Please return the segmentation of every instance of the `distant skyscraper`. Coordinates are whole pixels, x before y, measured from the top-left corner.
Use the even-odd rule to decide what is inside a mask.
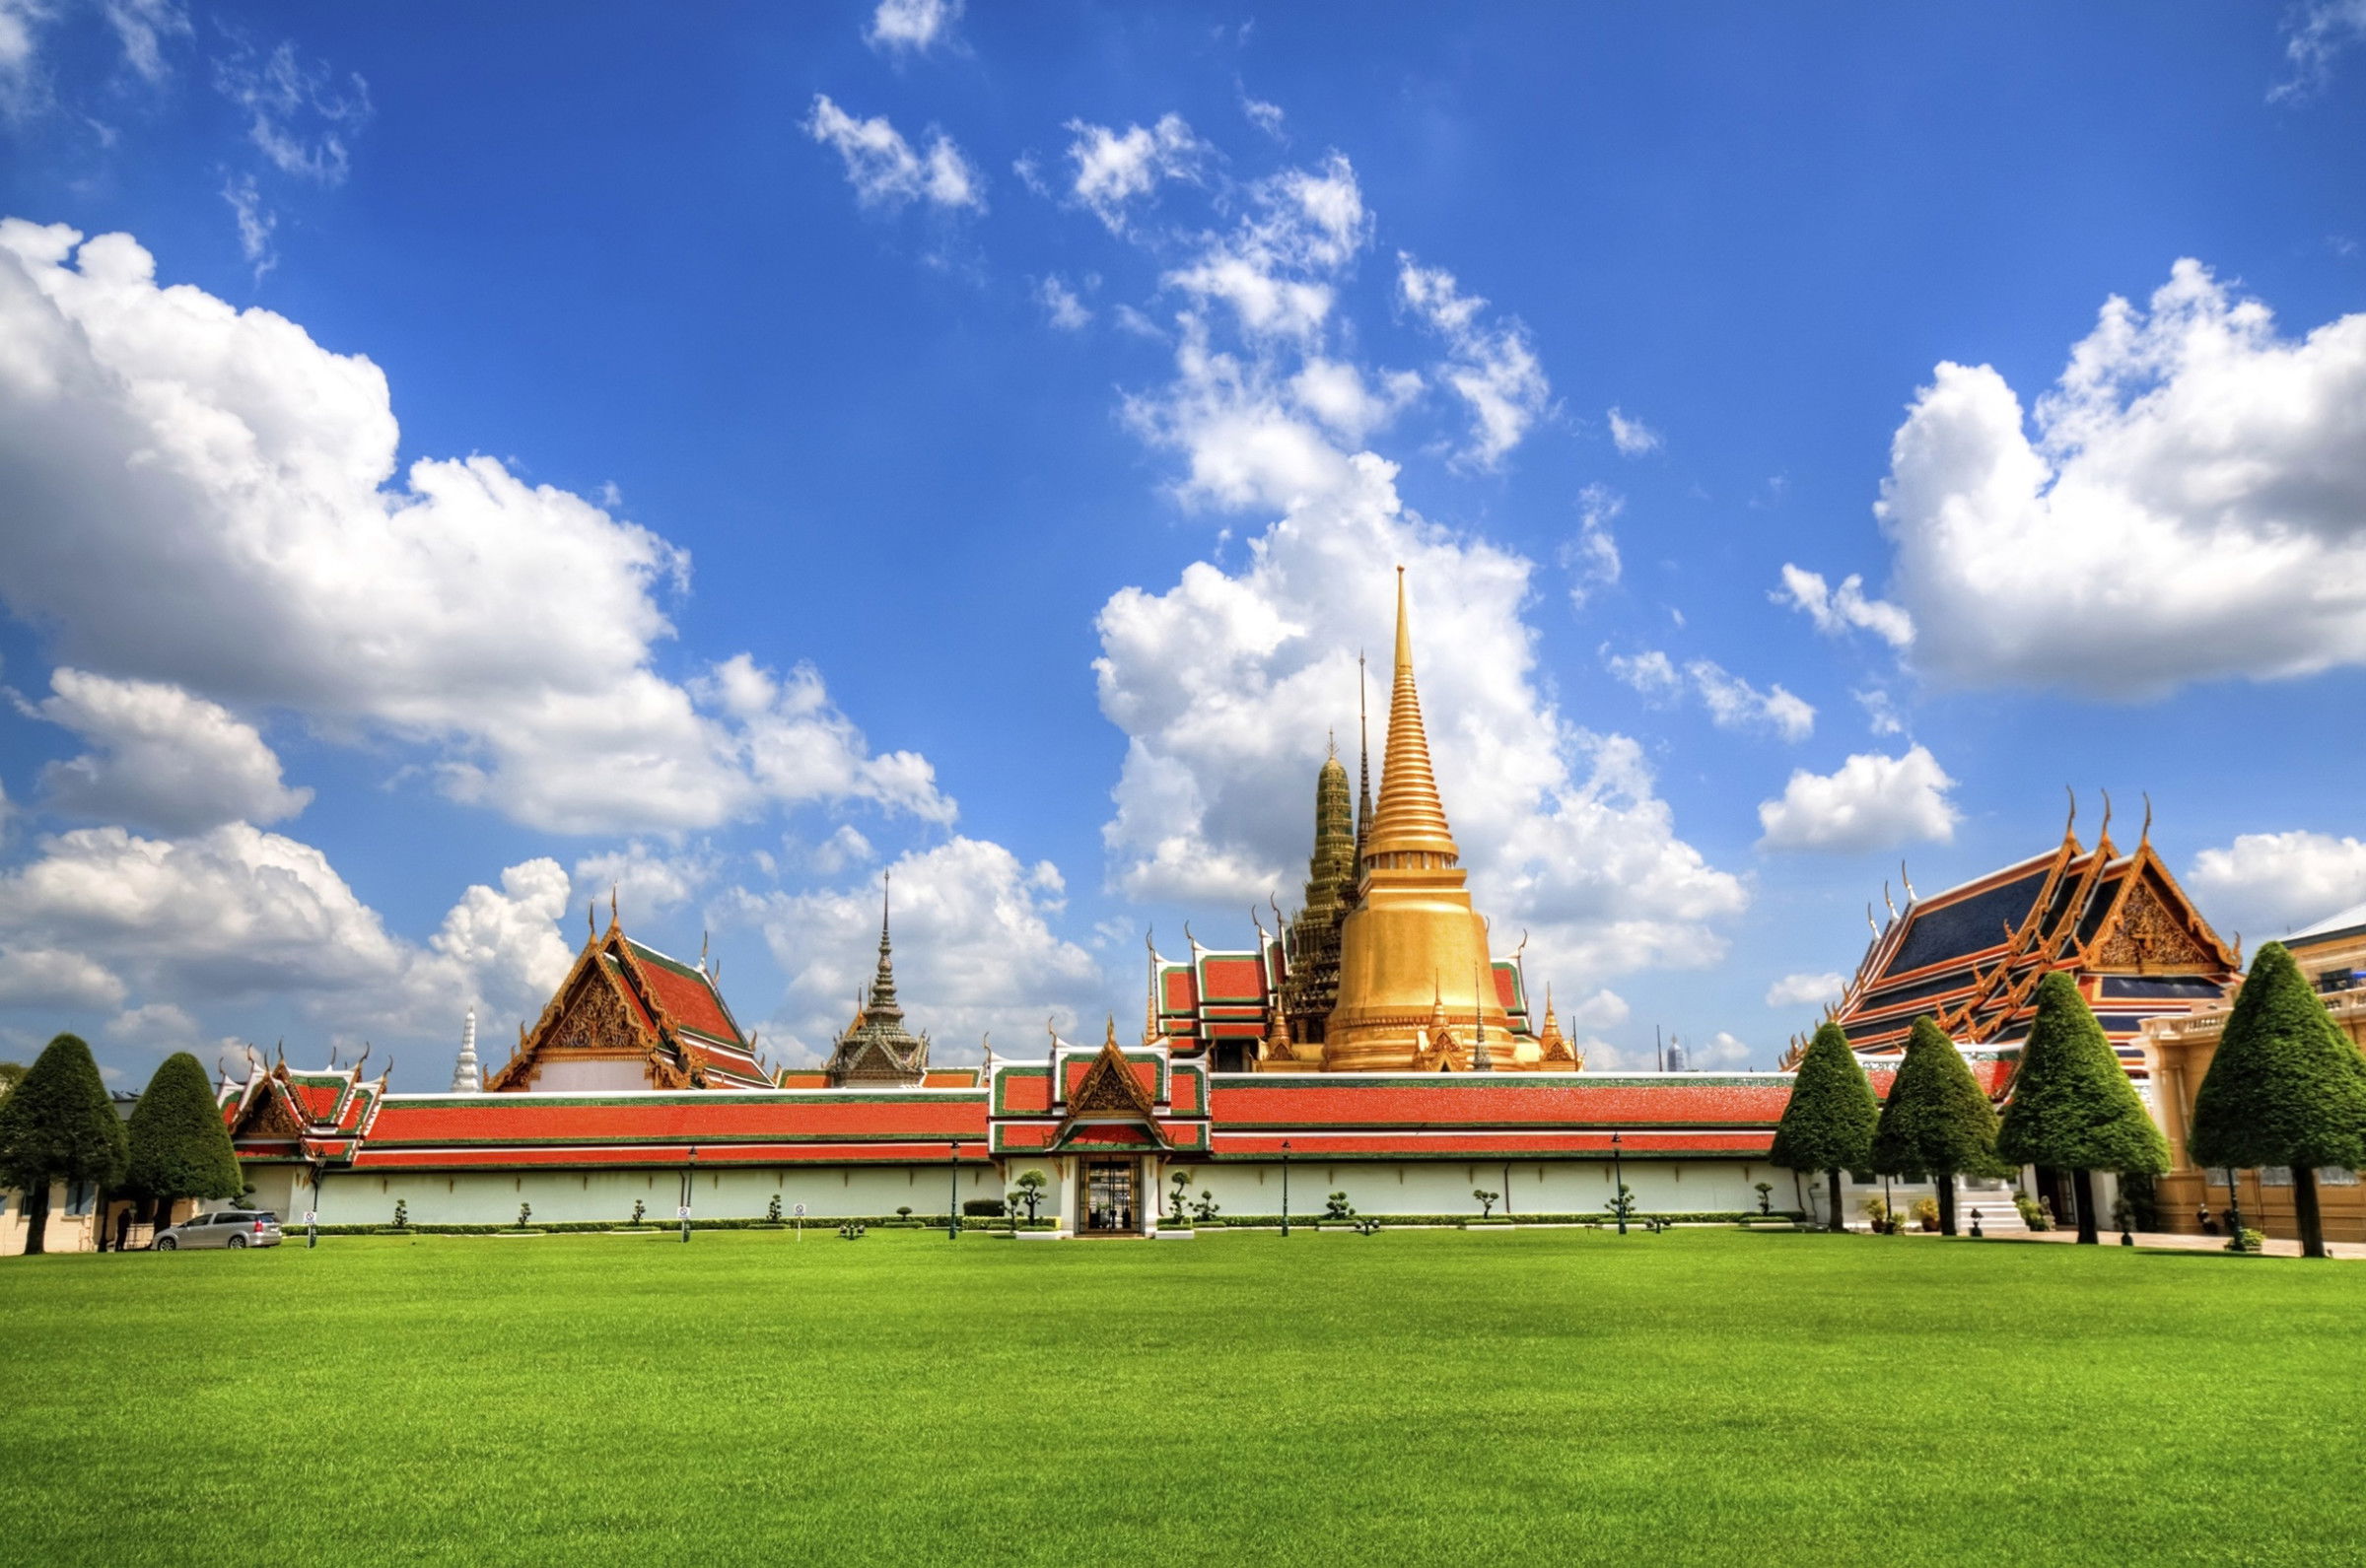
[[[1683,1072],[1689,1070],[1687,1057],[1679,1039],[1671,1036],[1666,1053],[1666,1070],[1672,1072]]]

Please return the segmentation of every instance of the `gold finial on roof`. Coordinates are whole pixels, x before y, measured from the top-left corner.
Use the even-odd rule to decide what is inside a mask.
[[[1437,855],[1444,866],[1456,865],[1460,856],[1438,796],[1426,738],[1413,660],[1403,566],[1399,566],[1395,671],[1380,795],[1363,854],[1367,868],[1384,856],[1411,853]]]

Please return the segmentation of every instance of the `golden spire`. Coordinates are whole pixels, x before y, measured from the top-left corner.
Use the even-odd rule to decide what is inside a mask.
[[[1442,868],[1457,865],[1459,856],[1434,784],[1414,671],[1403,567],[1399,569],[1394,683],[1380,793],[1363,852],[1364,865],[1434,864]],[[1437,856],[1435,861],[1402,861],[1393,857],[1411,854]]]

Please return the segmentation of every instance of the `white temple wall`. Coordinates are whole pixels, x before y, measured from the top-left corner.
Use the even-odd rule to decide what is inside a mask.
[[[515,1224],[521,1204],[531,1204],[533,1223],[629,1223],[635,1200],[643,1202],[645,1224],[674,1221],[682,1175],[678,1167],[646,1170],[563,1169],[443,1172],[328,1172],[318,1198],[321,1224],[387,1225],[400,1199],[412,1224]],[[1509,1195],[1496,1213],[1604,1213],[1613,1195],[1610,1161],[1430,1161],[1327,1162],[1291,1160],[1288,1204],[1293,1215],[1317,1216],[1331,1192],[1343,1190],[1359,1213],[1478,1216],[1474,1188]],[[951,1172],[942,1162],[906,1165],[723,1168],[698,1170],[691,1206],[695,1219],[759,1219],[777,1193],[786,1217],[801,1201],[811,1221],[891,1214],[908,1205],[917,1215],[944,1213]],[[1756,1160],[1628,1160],[1623,1168],[1640,1212],[1745,1211],[1759,1207],[1754,1182],[1770,1182],[1774,1209],[1794,1207],[1791,1174]],[[1165,1165],[1156,1183],[1162,1212],[1176,1168],[1190,1171],[1189,1195],[1211,1192],[1225,1217],[1279,1214],[1283,1205],[1280,1162],[1239,1164],[1184,1160]],[[1053,1182],[1045,1216],[1056,1214],[1067,1188],[1052,1158],[1011,1158],[1003,1170],[966,1162],[958,1173],[961,1199],[1002,1197],[1022,1171],[1040,1168]],[[292,1228],[313,1202],[309,1183],[291,1166],[250,1166],[256,1203],[276,1210]],[[1929,1190],[1897,1185],[1900,1202]],[[1850,1209],[1865,1191],[1850,1184]]]
[[[1491,1160],[1334,1162],[1292,1159],[1288,1175],[1290,1213],[1319,1215],[1330,1192],[1341,1191],[1360,1213],[1480,1215],[1475,1188],[1504,1195],[1495,1206],[1496,1213],[1605,1213],[1615,1193],[1611,1161]],[[1623,1174],[1640,1212],[1743,1211],[1760,1206],[1753,1182],[1770,1181],[1775,1209],[1793,1207],[1787,1174],[1758,1161],[1700,1160],[1625,1160]],[[1277,1215],[1283,1206],[1281,1162],[1214,1165],[1177,1160],[1161,1180],[1170,1193],[1173,1169],[1192,1172],[1187,1192],[1195,1200],[1203,1190],[1212,1193],[1223,1215]]]
[[[330,1172],[323,1181],[318,1213],[321,1224],[391,1224],[395,1202],[404,1201],[411,1224],[515,1224],[521,1204],[531,1204],[533,1223],[630,1222],[635,1201],[644,1203],[644,1223],[673,1223],[679,1201],[681,1172],[678,1167],[650,1170],[580,1169],[424,1173]],[[810,1221],[892,1215],[900,1207],[941,1216],[950,1192],[950,1170],[941,1165],[701,1169],[695,1175],[691,1209],[695,1219],[761,1219],[774,1193],[780,1194],[785,1219],[802,1201]],[[1000,1197],[1004,1190],[991,1168],[965,1163],[959,1175],[961,1199]],[[257,1196],[293,1226],[311,1204],[309,1184],[281,1200],[258,1179]]]

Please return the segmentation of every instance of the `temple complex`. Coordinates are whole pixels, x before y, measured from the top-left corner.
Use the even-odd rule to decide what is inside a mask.
[[[743,1221],[782,1203],[818,1219],[933,1213],[1024,1187],[1038,1194],[1056,1235],[1152,1235],[1175,1225],[1180,1200],[1237,1219],[1311,1214],[1335,1191],[1366,1214],[1448,1219],[1483,1205],[1519,1215],[1602,1215],[1624,1183],[1645,1212],[1732,1215],[1769,1208],[1813,1212],[1824,1198],[1767,1161],[1791,1087],[1788,1072],[1589,1074],[1548,997],[1536,1021],[1519,956],[1495,957],[1431,768],[1415,669],[1408,593],[1399,572],[1392,686],[1377,801],[1364,743],[1356,798],[1335,744],[1315,771],[1312,842],[1300,906],[1245,949],[1208,949],[1184,926],[1188,956],[1168,960],[1151,943],[1141,1040],[1122,1044],[1113,1018],[1096,1046],[1050,1036],[1041,1054],[933,1070],[928,1037],[911,1034],[897,990],[885,889],[875,972],[820,1067],[768,1071],[722,997],[717,969],[672,959],[624,933],[614,904],[511,1057],[478,1087],[472,1015],[450,1094],[398,1095],[355,1065],[311,1073],[259,1060],[222,1090],[223,1113],[260,1203],[328,1223],[384,1224],[400,1202],[414,1223],[504,1224],[527,1204],[538,1221],[623,1222],[654,1205]],[[1930,1014],[1966,1054],[1984,1092],[2006,1099],[2043,976],[2071,973],[2175,1151],[2177,1168],[2157,1185],[2161,1223],[2193,1223],[2226,1193],[2224,1174],[2192,1170],[2182,1130],[2240,977],[2241,955],[2198,913],[2149,843],[2150,813],[2132,851],[2113,842],[2108,801],[2095,844],[2077,838],[2076,811],[2049,850],[1938,893],[1890,906],[1830,1017],[1844,1029],[1884,1094],[1914,1019]],[[2366,1035],[2366,907],[2299,934],[2290,944],[2354,1041]],[[2332,1234],[2366,1233],[2357,1188],[2329,1175],[2325,1210]],[[2240,1193],[2247,1215],[2288,1228],[2273,1172],[2257,1172]],[[1993,1232],[2019,1227],[2005,1184],[1963,1187]],[[2045,1194],[2058,1174],[2039,1170],[2020,1186]]]

